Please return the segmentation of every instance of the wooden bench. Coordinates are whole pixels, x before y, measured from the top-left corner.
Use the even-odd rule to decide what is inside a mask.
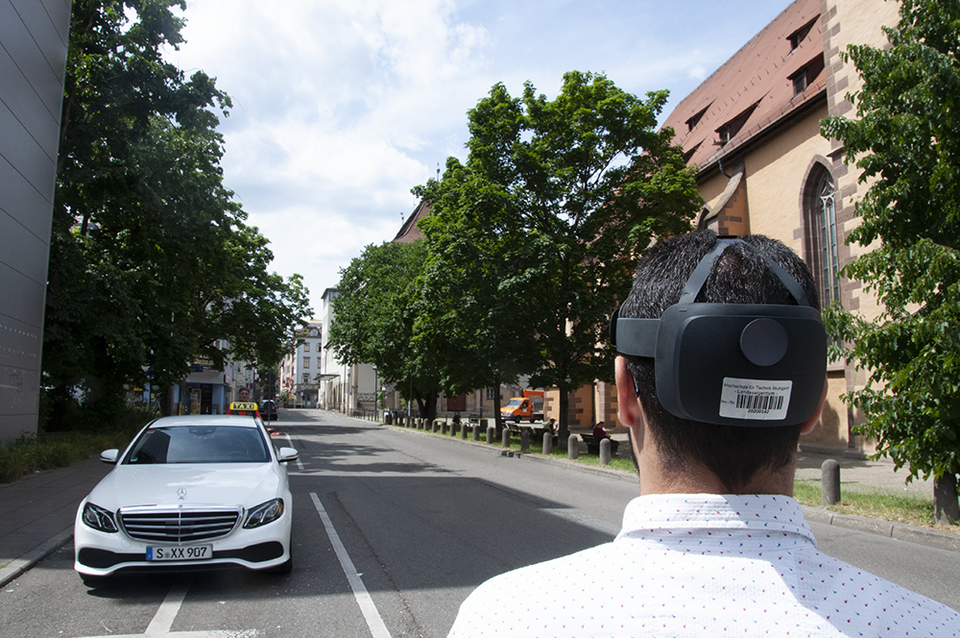
[[[599,455],[601,442],[605,437],[596,436],[590,433],[578,434],[578,436],[586,443],[589,454]],[[611,446],[611,456],[616,455],[619,443],[617,440],[609,439]]]

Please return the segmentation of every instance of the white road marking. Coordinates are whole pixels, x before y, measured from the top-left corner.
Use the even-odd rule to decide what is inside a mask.
[[[219,630],[207,631],[171,632],[170,629],[181,607],[193,578],[187,578],[176,582],[160,606],[160,607],[143,634],[108,634],[104,636],[94,636],[85,638],[255,638],[258,634],[257,629],[232,631]]]
[[[319,514],[353,592],[363,615],[374,638],[390,638],[390,635],[372,599],[364,585],[329,517],[316,494],[311,491],[310,495]]]
[[[178,580],[167,595],[157,612],[145,631],[145,637],[162,636],[170,633],[170,630],[184,599],[192,581],[192,578]]]
[[[284,437],[286,438],[289,447],[294,447],[290,435],[284,432]],[[296,459],[296,463],[299,470],[304,470],[304,467],[299,457]]]

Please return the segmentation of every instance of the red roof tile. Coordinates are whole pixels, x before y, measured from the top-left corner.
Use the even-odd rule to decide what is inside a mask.
[[[688,155],[688,162],[706,168],[750,139],[825,92],[825,74],[823,70],[823,40],[820,29],[820,0],[796,0],[691,93],[679,103],[663,125],[673,127],[678,142]],[[795,96],[794,77],[805,73],[807,88]],[[724,145],[720,143],[723,129],[729,130],[729,138]]]

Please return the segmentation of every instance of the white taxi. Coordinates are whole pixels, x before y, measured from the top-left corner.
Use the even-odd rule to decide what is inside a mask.
[[[100,459],[116,466],[79,505],[74,527],[75,569],[91,586],[120,571],[187,570],[237,566],[286,574],[291,568],[292,498],[285,464],[298,458],[297,450],[289,447],[275,448],[261,420],[250,416],[193,416],[162,417],[148,424],[121,455],[117,449],[102,452]]]

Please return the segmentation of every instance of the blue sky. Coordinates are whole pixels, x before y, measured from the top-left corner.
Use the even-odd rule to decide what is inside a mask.
[[[231,95],[235,106],[219,128],[225,137],[224,182],[237,196],[252,223],[270,240],[274,258],[272,269],[285,276],[303,274],[315,312],[319,314],[322,291],[337,284],[340,271],[368,245],[391,240],[417,204],[409,189],[426,182],[451,155],[465,159],[466,113],[499,81],[517,96],[527,79],[549,97],[556,95],[564,72],[571,70],[602,72],[623,89],[637,95],[668,88],[672,97],[662,120],[677,103],[791,3],[787,0],[590,0],[238,0],[187,0],[185,43],[167,57],[188,74],[199,69],[216,78],[218,87]]]

